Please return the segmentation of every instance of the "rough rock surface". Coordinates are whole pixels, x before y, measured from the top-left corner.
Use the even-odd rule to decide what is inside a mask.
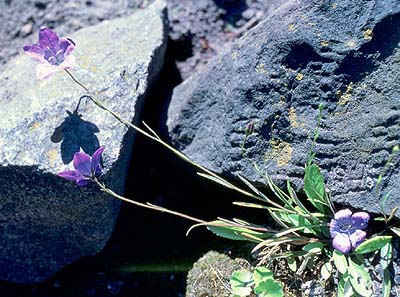
[[[103,158],[106,183],[117,192],[123,191],[134,135],[111,116],[86,99],[78,100],[85,92],[64,73],[59,73],[45,81],[38,81],[35,76],[35,63],[22,54],[9,62],[0,76],[0,100],[1,104],[0,119],[0,279],[23,283],[39,282],[66,265],[83,256],[95,254],[101,250],[111,234],[119,208],[119,202],[103,193],[94,185],[83,188],[57,177],[56,173],[67,168],[75,152],[82,149],[91,155],[99,145],[107,146]],[[126,118],[138,121],[138,114],[149,86],[154,80],[162,66],[166,41],[166,4],[160,0],[143,10],[128,17],[107,21],[95,26],[86,28],[68,36],[74,40],[77,45],[74,52],[79,66],[71,72],[101,98],[103,103]]]
[[[175,58],[182,77],[186,78],[199,69],[212,57],[221,51],[225,44],[237,38],[261,20],[263,15],[274,9],[287,0],[276,0],[272,1],[258,0],[167,0],[170,24],[169,35]],[[33,41],[36,37],[36,33],[42,26],[56,29],[61,34],[66,34],[99,22],[131,14],[136,9],[144,8],[155,0],[116,0],[112,1],[92,0],[72,0],[68,1],[48,0],[6,0],[0,2],[0,39],[2,43],[0,50],[0,70],[9,58],[18,54],[23,44]]]
[[[392,147],[399,143],[400,129],[400,85],[399,74],[400,8],[398,1],[306,1],[289,1],[270,14],[264,21],[210,62],[204,70],[194,75],[175,89],[168,113],[168,127],[173,143],[196,161],[217,172],[230,175],[241,174],[253,181],[262,182],[249,161],[243,158],[241,148],[247,123],[254,122],[255,130],[245,144],[247,157],[255,161],[282,186],[287,177],[301,190],[303,170],[311,145],[311,141],[316,125],[318,104],[322,102],[325,106],[321,130],[316,146],[317,156],[316,161],[322,169],[335,201],[370,211],[379,212],[379,197],[385,192],[392,191],[386,211],[399,204],[400,187],[399,157],[395,158],[391,167],[386,170],[380,193],[374,193],[374,185],[390,154]]]

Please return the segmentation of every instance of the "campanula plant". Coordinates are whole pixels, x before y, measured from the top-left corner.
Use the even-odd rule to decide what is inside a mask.
[[[326,189],[324,179],[318,166],[313,162],[315,155],[315,144],[319,134],[319,126],[322,115],[322,104],[319,109],[317,130],[314,135],[310,156],[304,170],[304,190],[307,202],[297,196],[288,180],[287,191],[282,191],[255,163],[255,168],[275,196],[270,198],[244,178],[239,176],[240,180],[247,186],[248,190],[237,186],[191,160],[182,153],[163,141],[153,130],[144,123],[147,130],[138,127],[108,108],[81,82],[70,71],[75,65],[76,61],[71,53],[76,45],[71,39],[58,37],[52,30],[45,28],[39,31],[39,43],[24,46],[25,53],[37,62],[36,74],[39,79],[45,79],[57,72],[64,71],[85,93],[84,95],[100,108],[108,112],[123,124],[159,143],[190,164],[196,167],[201,171],[200,175],[233,190],[237,191],[249,198],[255,199],[260,203],[246,202],[234,202],[239,206],[265,209],[276,222],[276,226],[272,228],[257,225],[238,219],[231,220],[221,219],[209,222],[161,207],[147,203],[141,203],[124,197],[110,190],[100,179],[102,173],[101,160],[105,147],[99,147],[91,156],[83,152],[76,152],[73,159],[73,170],[68,170],[58,173],[60,177],[73,181],[80,186],[88,186],[91,182],[98,185],[101,190],[119,199],[138,206],[168,213],[188,219],[198,223],[192,227],[204,225],[215,234],[229,239],[250,241],[256,244],[253,251],[258,253],[259,263],[271,267],[281,259],[286,260],[287,266],[297,274],[301,274],[304,270],[319,267],[322,278],[328,280],[332,276],[335,269],[339,272],[338,296],[349,296],[356,294],[369,297],[372,293],[372,284],[369,272],[368,261],[380,252],[382,266],[384,270],[383,290],[384,296],[389,296],[391,285],[390,269],[393,251],[391,235],[373,235],[368,232],[369,213],[363,212],[353,212],[348,209],[336,210],[332,203],[330,193]],[[268,271],[268,278],[263,279],[254,289],[259,296],[283,296],[281,288]],[[400,236],[400,229],[388,225],[397,210],[396,208],[388,218],[385,214],[382,218],[388,227],[384,230]],[[250,123],[246,129],[242,150],[246,140],[255,131],[255,123]],[[267,269],[261,267],[248,279],[256,278],[257,272]],[[245,288],[243,297],[252,290]],[[387,200],[385,195],[383,204]],[[247,276],[252,274],[248,271]]]
[[[92,156],[90,156],[84,152],[77,152],[74,154],[73,161],[74,170],[67,170],[59,173],[58,176],[62,177],[68,180],[75,181],[77,185],[82,186],[88,185],[90,181],[94,180],[94,178],[102,173],[102,169],[100,163],[103,151],[104,151],[105,147],[100,147],[94,152]]]
[[[49,77],[54,73],[75,67],[75,57],[71,53],[76,45],[70,38],[59,38],[55,32],[47,28],[44,28],[39,31],[39,40],[38,44],[25,45],[23,49],[27,55],[37,62],[39,63],[36,68],[36,74],[38,79],[44,79]]]

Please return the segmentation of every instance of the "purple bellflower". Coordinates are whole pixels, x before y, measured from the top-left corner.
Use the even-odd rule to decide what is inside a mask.
[[[368,222],[370,218],[369,214],[365,212],[357,212],[353,214],[351,210],[347,209],[344,209],[337,212],[333,218],[330,223],[330,234],[332,238],[332,244],[335,249],[345,254],[349,253],[353,249],[354,249],[361,243],[365,240],[366,236],[366,232],[362,231],[368,226]]]
[[[40,63],[36,66],[36,75],[38,79],[44,79],[59,71],[70,68],[75,67],[75,57],[71,53],[76,45],[71,39],[65,38],[59,38],[55,32],[47,28],[44,28],[39,31],[39,44],[24,45],[23,49],[27,55],[35,61]]]
[[[64,171],[59,173],[58,176],[62,177],[68,180],[75,181],[78,186],[84,186],[88,185],[90,180],[91,180],[96,176],[102,173],[102,169],[100,165],[101,158],[105,147],[100,147],[94,152],[92,156],[90,156],[83,152],[77,152],[74,154],[73,163],[75,170],[70,170]]]

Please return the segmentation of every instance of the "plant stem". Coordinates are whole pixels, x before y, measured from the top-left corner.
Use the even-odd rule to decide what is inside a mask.
[[[143,203],[133,200],[127,198],[120,195],[119,195],[110,189],[108,188],[96,178],[94,180],[97,185],[101,188],[101,190],[107,193],[120,200],[145,208],[155,210],[162,212],[168,213],[199,223],[203,223],[201,224],[207,223],[206,221],[187,215],[174,211],[155,205],[154,205],[147,203]]]
[[[66,68],[65,70],[72,80],[76,83],[87,92],[91,101],[96,105],[102,109],[108,112],[124,125],[133,129],[145,136],[159,143],[171,151],[180,158],[204,172],[216,178],[221,179],[218,175],[197,163],[193,161],[184,154],[165,142],[152,130],[144,123],[146,127],[150,132],[150,133],[147,132],[133,124],[129,121],[125,119],[117,113],[111,110],[100,102],[94,94],[83,84],[76,79]],[[227,184],[229,184],[230,188],[235,190],[240,193],[253,198],[257,199],[259,197],[255,195],[237,187],[234,185],[226,181]]]

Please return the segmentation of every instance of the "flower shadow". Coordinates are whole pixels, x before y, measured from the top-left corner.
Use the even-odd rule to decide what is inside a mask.
[[[57,143],[61,142],[61,155],[63,163],[66,164],[70,163],[73,159],[74,154],[82,149],[85,152],[91,156],[99,146],[99,139],[95,134],[101,132],[96,125],[88,121],[82,120],[82,115],[78,113],[79,107],[81,100],[86,98],[88,96],[82,96],[79,100],[77,107],[73,112],[66,110],[68,116],[64,120],[54,131],[51,137],[52,143]]]

